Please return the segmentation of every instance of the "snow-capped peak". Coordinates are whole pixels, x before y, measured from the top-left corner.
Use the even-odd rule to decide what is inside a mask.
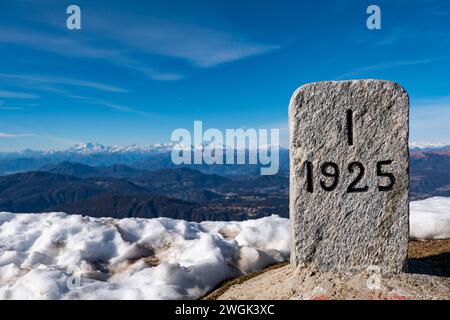
[[[107,152],[109,151],[109,147],[107,147],[101,144],[93,142],[89,142],[85,143],[81,143],[74,146],[68,149],[67,152],[81,153],[84,154],[96,153]]]
[[[134,144],[127,146],[122,146],[118,145],[112,146],[106,146],[99,143],[90,142],[78,144],[62,152],[77,153],[84,154],[107,153],[153,153],[169,151],[172,149],[173,145],[169,143],[162,144],[146,145],[142,145]]]
[[[409,146],[412,151],[422,151],[441,150],[448,150],[450,149],[450,145],[449,145],[445,143],[431,143],[423,142],[425,143],[417,142],[410,142]]]

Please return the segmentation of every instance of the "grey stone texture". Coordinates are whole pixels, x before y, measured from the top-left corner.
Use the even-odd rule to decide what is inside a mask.
[[[352,81],[322,82],[307,84],[296,90],[291,99],[289,109],[290,153],[290,216],[292,223],[292,243],[291,263],[296,267],[303,265],[323,271],[334,271],[354,273],[369,269],[383,274],[405,272],[409,234],[409,98],[407,93],[399,84],[382,80],[356,80]],[[338,175],[338,181],[333,177]]]

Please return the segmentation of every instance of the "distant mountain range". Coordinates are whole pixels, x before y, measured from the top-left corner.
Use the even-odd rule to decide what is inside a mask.
[[[440,149],[429,152],[411,152],[410,169],[411,193],[411,197],[415,200],[428,198],[434,196],[450,196],[450,150]]]
[[[50,150],[36,151],[30,150],[26,150],[18,152],[0,152],[0,175],[3,175],[27,171],[36,170],[48,165],[56,165],[62,162],[69,162],[82,164],[92,166],[126,165],[133,168],[148,170],[152,170],[176,168],[180,167],[173,164],[170,157],[172,149],[175,145],[171,144],[158,144],[146,146],[138,145],[124,146],[105,146],[101,144],[91,142],[79,144],[62,151]],[[228,176],[256,174],[260,169],[260,165],[183,165],[183,166],[206,173],[211,173]],[[432,153],[444,153],[450,150],[450,146],[445,146],[438,144],[423,144],[411,143],[411,153],[423,152]],[[289,170],[289,149],[280,148],[280,171],[285,172]]]
[[[165,145],[141,146],[115,147],[107,147],[97,143],[83,143],[62,151],[48,150],[40,151],[26,150],[18,152],[0,153],[0,174],[8,174],[25,171],[36,170],[46,165],[54,165],[66,161],[95,166],[118,164],[130,164],[147,160],[155,164],[152,160],[154,156],[161,161],[160,167],[164,167],[164,165],[170,158],[170,154],[171,146]]]
[[[160,144],[148,145],[112,146],[107,146],[93,142],[88,142],[75,145],[65,150],[33,150],[27,149],[22,151],[12,152],[0,152],[0,158],[11,158],[34,157],[45,157],[53,155],[57,155],[61,156],[68,155],[85,155],[100,154],[104,153],[113,154],[135,153],[140,154],[154,154],[164,152],[169,152],[173,148],[174,144]]]
[[[40,152],[30,156],[32,152],[16,153],[29,156],[15,158],[10,154],[0,155],[0,167],[4,174],[0,179],[0,211],[23,212],[36,212],[63,211],[68,213],[88,215],[97,217],[106,216],[118,218],[127,217],[141,217],[150,218],[162,216],[196,221],[209,220],[238,220],[261,217],[273,214],[288,217],[289,187],[289,151],[283,148],[280,153],[281,170],[277,176],[260,176],[257,165],[195,165],[182,167],[173,165],[170,159],[170,149],[167,145],[154,148],[131,147],[127,148],[112,148],[94,144],[86,144],[58,152]],[[450,196],[450,148],[440,147],[430,150],[411,151],[410,175],[411,179],[411,199],[416,200],[436,196]],[[5,174],[12,171],[17,173]]]
[[[135,168],[149,170],[155,170],[167,168],[180,168],[181,166],[174,165],[171,159],[171,152],[174,145],[166,144],[147,146],[142,146],[134,145],[126,147],[120,147],[116,146],[110,147],[95,143],[83,143],[62,151],[56,151],[52,150],[40,151],[25,150],[20,152],[4,153],[0,153],[0,175],[3,175],[27,171],[36,170],[48,165],[54,165],[64,162],[69,162],[83,164],[91,166],[109,166],[117,164],[126,165]],[[206,173],[214,173],[228,176],[253,174],[259,172],[261,165],[211,165],[201,164],[199,165],[184,165],[181,167],[186,167]],[[280,157],[281,171],[287,171],[289,168],[289,153],[287,149],[280,149]],[[249,152],[240,150],[239,152]]]

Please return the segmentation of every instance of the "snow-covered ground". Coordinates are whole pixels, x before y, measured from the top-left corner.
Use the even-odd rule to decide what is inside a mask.
[[[415,201],[410,203],[410,237],[414,239],[450,239],[450,198],[440,197],[435,197],[420,201]]]
[[[261,219],[239,222],[209,222],[195,223],[164,218],[154,219],[97,219],[61,213],[33,214],[0,213],[0,299],[167,299],[196,298],[206,293],[222,280],[260,269],[275,262],[287,260],[290,252],[290,232],[289,220],[274,216]],[[433,198],[411,203],[411,237],[429,239],[450,238],[450,198]]]
[[[241,222],[211,222],[195,223],[164,218],[154,219],[97,219],[61,213],[35,214],[22,214],[0,213],[0,299],[167,299],[196,298],[204,294],[222,280],[259,269],[274,262],[286,260],[289,256],[289,221],[276,216]]]

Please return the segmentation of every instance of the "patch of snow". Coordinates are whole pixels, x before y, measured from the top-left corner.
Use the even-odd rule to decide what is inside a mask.
[[[149,219],[131,219],[93,218],[61,213],[29,214],[4,213],[0,214],[0,299],[194,299],[202,296],[223,280],[260,269],[270,264],[288,260],[290,252],[290,220],[275,216],[239,222],[208,222],[197,223],[165,218]],[[410,222],[410,237],[416,239],[439,239],[450,238],[450,198],[432,198],[411,203]]]
[[[210,222],[196,223],[165,218],[151,219],[124,219],[118,220],[106,218],[98,219],[62,213],[24,214],[0,213],[0,299],[194,299],[206,293],[222,280],[260,269],[270,264],[289,259],[289,221],[276,216],[255,220],[239,222]]]
[[[425,200],[410,202],[410,237],[413,239],[425,240],[438,239],[450,239],[450,198],[440,197],[434,197]]]

